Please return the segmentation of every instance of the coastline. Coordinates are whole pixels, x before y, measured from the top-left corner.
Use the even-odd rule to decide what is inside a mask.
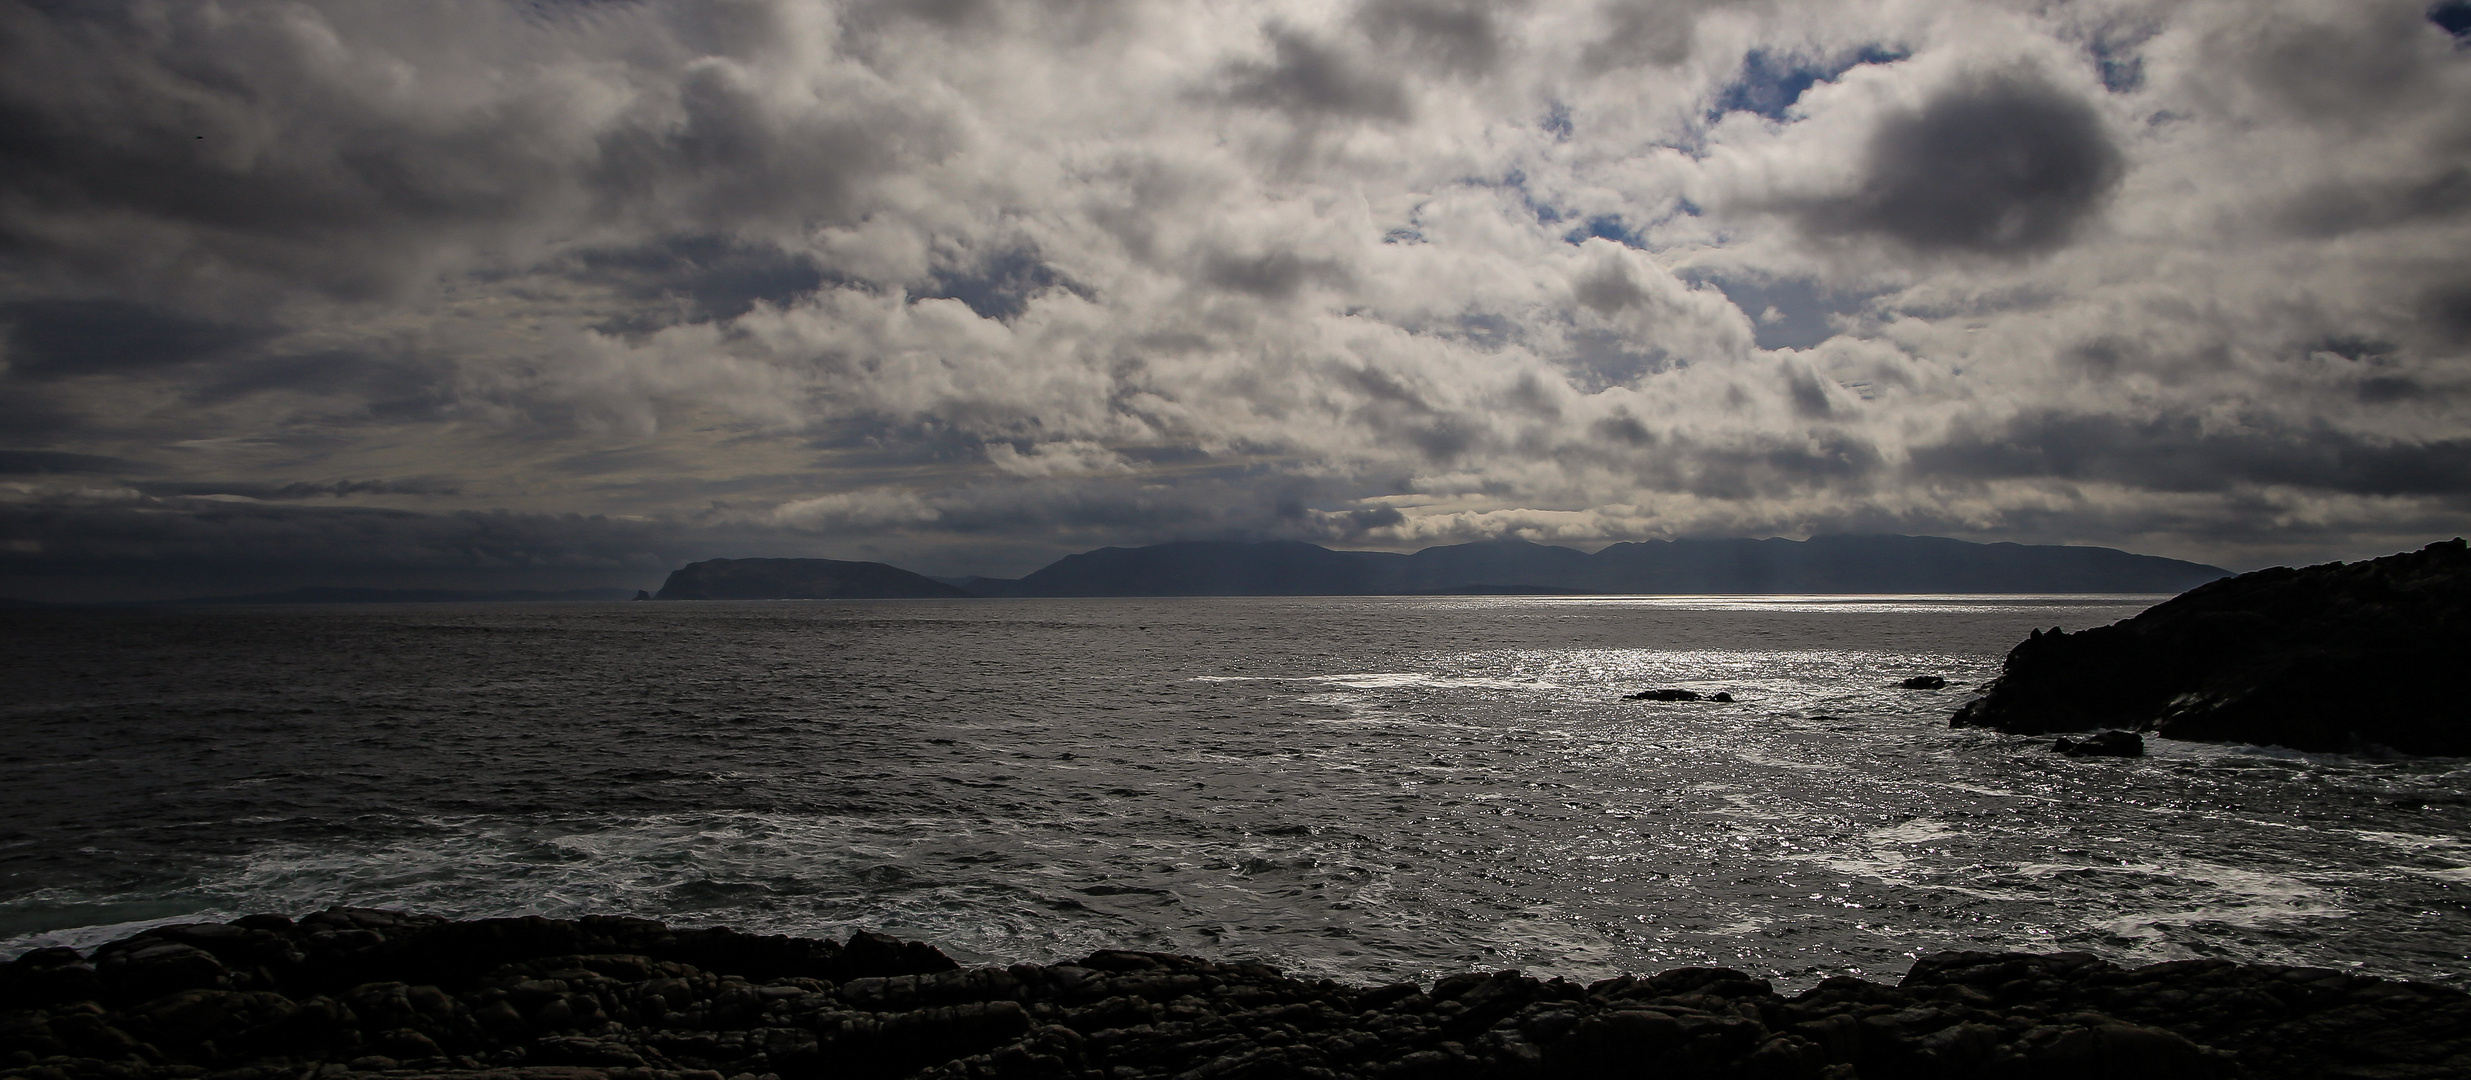
[[[1465,972],[1427,984],[1355,987],[1293,979],[1269,967],[1163,954],[1101,951],[1076,963],[964,969],[929,945],[861,933],[846,942],[669,927],[635,918],[447,920],[399,912],[335,908],[299,919],[257,914],[231,923],[160,927],[91,950],[43,949],[0,967],[0,1075],[62,1080],[492,1077],[519,1080],[716,1080],[739,1077],[1529,1077],[1633,1074],[1831,1079],[1989,1075],[2033,1077],[2438,1077],[2471,1075],[2471,994],[2449,988],[2311,969],[2196,959],[2127,970],[2082,954],[1941,953],[1922,958],[1896,986],[1838,976],[1790,998],[1737,971],[1692,967],[1583,985],[1515,972]]]

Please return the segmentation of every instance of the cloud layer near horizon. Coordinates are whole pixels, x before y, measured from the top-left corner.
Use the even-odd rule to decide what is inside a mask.
[[[1146,0],[194,2],[0,3],[0,577],[181,571],[260,553],[323,573],[631,581],[687,558],[750,553],[882,558],[929,572],[1012,572],[1094,545],[1236,535],[1405,548],[1506,534],[1579,545],[1671,535],[1893,531],[2117,546],[2235,565],[2410,547],[2471,521],[2471,55],[2424,4],[1693,0],[1158,4]]]

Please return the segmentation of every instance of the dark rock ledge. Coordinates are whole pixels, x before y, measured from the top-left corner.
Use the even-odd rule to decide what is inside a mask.
[[[630,918],[447,920],[384,911],[333,908],[295,922],[275,916],[157,929],[80,954],[64,949],[39,950],[0,969],[0,1064],[11,1077],[66,1078],[629,1080],[1030,1077],[1053,1078],[1516,1077],[1939,1078],[2457,1077],[2471,1075],[2471,994],[2314,969],[2197,960],[2124,970],[2082,954],[1947,953],[1925,958],[1896,986],[1836,977],[1790,999],[1738,971],[1692,968],[1583,985],[1495,971],[1375,988],[1296,980],[1267,967],[1148,953],[1101,951],[1075,964],[962,970],[933,947],[862,933],[846,943],[667,927]]]
[[[2038,631],[2007,654],[2001,675],[1951,718],[1952,727],[1988,727],[2013,734],[2041,734],[2117,727],[2185,740],[2245,742],[2324,752],[2390,750],[2408,754],[2471,755],[2471,716],[2460,685],[2464,657],[2471,657],[2471,550],[2460,537],[2410,552],[2363,561],[2257,571],[2203,585],[2122,622],[2077,632]]]

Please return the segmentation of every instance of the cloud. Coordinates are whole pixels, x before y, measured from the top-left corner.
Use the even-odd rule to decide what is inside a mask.
[[[2296,431],[2232,424],[2214,430],[2203,418],[2183,415],[2137,420],[2116,416],[2042,414],[2022,416],[1991,432],[1963,432],[1935,445],[1914,448],[1914,467],[1930,475],[1967,478],[2038,477],[2106,481],[2157,491],[2225,491],[2244,486],[2274,485],[2369,496],[2471,496],[2471,439],[2393,440],[2323,429]]]
[[[112,0],[72,5],[0,0],[0,491],[26,542],[83,559],[231,574],[226,537],[263,529],[303,573],[361,573],[314,544],[365,547],[368,575],[410,574],[473,513],[520,532],[579,552],[790,553],[878,558],[937,572],[1018,572],[1078,547],[1187,538],[1292,537],[1391,547],[1515,533],[1579,543],[1689,534],[1869,528],[2128,544],[2210,561],[2323,556],[2471,523],[2453,476],[2471,406],[2471,199],[2462,180],[2471,54],[2417,2],[1839,4],[1802,0],[1404,0],[1194,7],[1147,0],[657,0],[640,3]],[[179,523],[149,549],[101,539],[145,535],[144,514]]]
[[[1303,119],[1326,117],[1396,121],[1409,119],[1411,107],[1406,87],[1395,78],[1346,55],[1339,47],[1317,41],[1301,30],[1275,24],[1263,30],[1273,52],[1269,61],[1241,60],[1230,62],[1225,69],[1228,101],[1278,110]]]
[[[1804,206],[1799,215],[1805,228],[1824,234],[1856,232],[1892,239],[1917,250],[2014,257],[2044,252],[2067,243],[2098,211],[2121,179],[2125,161],[2097,111],[2067,92],[2030,77],[1999,73],[1971,75],[1942,88],[1915,110],[1883,117],[1870,139],[1856,192]]]
[[[1495,70],[1506,48],[1503,30],[1490,5],[1459,0],[1370,0],[1358,8],[1354,18],[1370,38],[1392,47],[1405,49],[1434,70],[1461,77],[1480,77]]]

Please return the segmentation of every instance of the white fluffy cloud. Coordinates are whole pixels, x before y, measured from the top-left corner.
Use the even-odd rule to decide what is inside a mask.
[[[1887,530],[2114,544],[2229,563],[2380,552],[2471,521],[2470,53],[2414,1],[2000,3],[1588,0],[1165,4],[1143,0],[581,0],[0,2],[0,286],[9,500],[28,507],[140,488],[152,499],[294,491],[394,510],[607,514],[739,546],[759,523],[827,553],[1004,573],[1091,543],[1273,534],[1394,547],[1508,534],[1579,544],[1674,534]],[[32,514],[10,542],[62,546]]]

